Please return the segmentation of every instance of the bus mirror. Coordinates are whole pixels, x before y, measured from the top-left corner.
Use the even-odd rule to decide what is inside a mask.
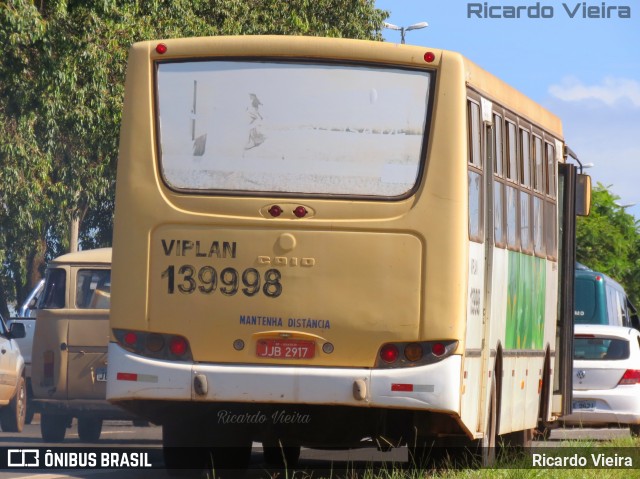
[[[583,174],[578,174],[576,182],[576,215],[581,216],[588,216],[590,211],[591,197],[591,176]]]

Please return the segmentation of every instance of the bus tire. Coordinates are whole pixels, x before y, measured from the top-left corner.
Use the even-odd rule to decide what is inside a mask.
[[[15,394],[7,406],[3,408],[0,414],[0,424],[4,432],[22,432],[25,424],[27,402],[26,389],[24,377],[20,376]]]
[[[498,415],[497,406],[496,376],[495,370],[491,382],[490,399],[484,436],[481,440],[481,446],[480,457],[482,467],[491,467],[495,463],[496,453],[497,423],[497,419]]]
[[[68,416],[42,413],[41,416],[41,422],[40,426],[42,438],[46,442],[62,442],[64,439],[69,420]]]
[[[78,434],[81,441],[86,442],[95,442],[99,440],[103,423],[103,420],[90,417],[78,417]]]

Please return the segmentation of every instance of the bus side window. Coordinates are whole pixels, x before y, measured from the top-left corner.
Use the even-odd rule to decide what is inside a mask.
[[[483,216],[482,159],[482,150],[480,105],[475,102],[468,100],[469,163],[468,180],[469,208],[469,236],[472,241],[483,242]]]
[[[504,181],[504,174],[505,170],[504,165],[503,128],[502,116],[497,115],[493,115],[493,141],[494,163],[494,237],[496,246],[501,247],[506,247],[506,241],[504,201],[505,190]]]

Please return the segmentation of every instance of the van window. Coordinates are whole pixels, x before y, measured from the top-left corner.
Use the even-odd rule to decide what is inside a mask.
[[[596,296],[597,298],[596,282],[592,280],[586,280],[576,279],[575,284],[575,296],[574,300],[575,304],[574,313],[575,323],[580,324],[588,324],[593,323],[596,315]]]
[[[46,275],[44,291],[39,300],[38,309],[60,309],[65,307],[66,275],[66,271],[61,268],[53,268],[47,270]]]
[[[76,307],[80,309],[109,309],[110,305],[110,277],[111,271],[103,269],[82,269],[78,271],[76,281]]]

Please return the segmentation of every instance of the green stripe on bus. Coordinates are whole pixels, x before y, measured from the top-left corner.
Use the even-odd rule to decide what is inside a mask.
[[[545,259],[510,251],[508,258],[508,284],[506,330],[506,349],[539,349],[543,348],[544,332],[546,277]]]

